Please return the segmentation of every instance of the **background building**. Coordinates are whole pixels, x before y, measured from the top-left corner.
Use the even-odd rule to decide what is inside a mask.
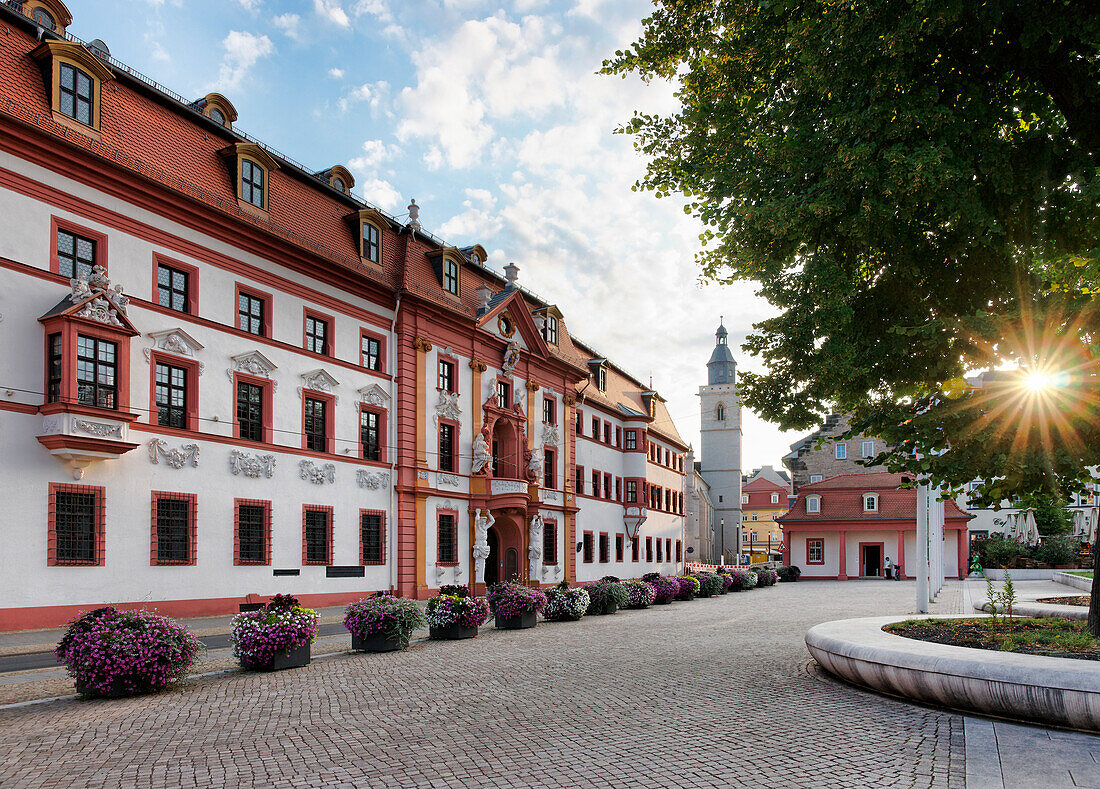
[[[742,516],[742,539],[743,553],[748,554],[754,563],[781,559],[782,554],[783,533],[777,518],[788,511],[790,493],[789,480],[784,472],[777,472],[770,466],[764,466],[743,479],[741,496]]]
[[[841,414],[830,414],[818,429],[791,445],[791,450],[783,459],[783,463],[790,472],[794,493],[798,493],[802,486],[843,474],[885,472],[883,467],[866,468],[857,461],[875,456],[886,448],[886,443],[880,439],[860,435],[844,440],[836,439],[849,429],[847,417]]]
[[[736,363],[728,344],[728,332],[721,323],[716,332],[716,345],[707,364],[708,384],[699,388],[701,425],[701,475],[708,485],[710,502],[713,509],[712,522],[718,544],[714,553],[726,563],[735,563],[741,552],[741,451],[742,443],[741,406],[736,387]]]

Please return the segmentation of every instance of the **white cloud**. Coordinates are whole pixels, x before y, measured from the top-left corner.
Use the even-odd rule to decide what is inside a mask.
[[[236,0],[236,2],[246,10],[250,11],[256,11],[262,3],[262,0]]]
[[[341,98],[337,102],[341,112],[346,112],[353,104],[366,102],[372,112],[377,112],[388,99],[390,88],[388,82],[383,80],[372,83],[365,83],[354,88]],[[344,72],[340,71],[340,77]],[[330,75],[334,74],[330,70]]]
[[[361,189],[364,198],[369,202],[393,213],[402,206],[403,200],[399,191],[386,180],[375,177],[368,177],[356,182],[356,190]]]
[[[397,146],[390,144],[388,145],[381,140],[366,140],[362,145],[362,154],[352,159],[348,164],[351,169],[363,172],[372,172],[377,170],[382,163],[394,158],[400,154],[400,150]]]
[[[350,19],[338,0],[314,0],[314,10],[319,16],[340,27],[346,28],[350,28]]]
[[[385,0],[358,0],[353,8],[353,14],[357,17],[364,15],[370,15],[385,23],[394,21],[394,17]]]
[[[223,90],[231,90],[239,87],[247,75],[248,71],[260,58],[265,57],[274,52],[274,46],[267,36],[238,31],[231,31],[222,42],[225,52],[219,72],[219,84]]]
[[[495,236],[503,228],[503,222],[495,210],[497,199],[489,190],[476,188],[466,188],[465,193],[467,199],[463,201],[464,211],[440,225],[439,230],[444,238],[458,236],[469,239]]]
[[[300,36],[300,27],[301,19],[298,14],[290,13],[286,13],[274,17],[272,21],[274,25],[278,28],[288,37],[295,40],[299,40]]]
[[[328,72],[328,76],[334,79],[338,80],[343,78],[345,73],[342,69],[336,68],[331,68]]]

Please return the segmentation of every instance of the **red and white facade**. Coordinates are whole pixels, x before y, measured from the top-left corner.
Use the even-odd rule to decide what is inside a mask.
[[[916,488],[901,488],[902,474],[872,473],[840,475],[801,487],[789,512],[775,519],[782,525],[784,540],[783,564],[801,567],[803,579],[843,580],[882,577],[885,559],[901,569],[901,578],[915,578],[917,498]],[[948,577],[966,577],[968,552],[967,523],[973,516],[960,509],[953,499],[944,502],[944,574]]]
[[[108,57],[62,35],[70,17],[58,0],[34,0],[0,9],[9,32],[0,48],[0,332],[0,438],[8,547],[0,556],[0,629],[53,626],[97,604],[151,605],[172,616],[232,612],[248,594],[295,593],[310,605],[338,604],[384,588],[419,598],[448,583],[474,584],[513,575],[538,584],[674,570],[682,561],[684,444],[657,394],[570,337],[560,311],[518,288],[514,266],[505,280],[485,268],[482,247],[453,248],[419,229],[414,205],[404,225],[349,194],[353,178],[342,166],[310,173],[234,131],[233,105],[215,93],[190,104],[154,89]]]

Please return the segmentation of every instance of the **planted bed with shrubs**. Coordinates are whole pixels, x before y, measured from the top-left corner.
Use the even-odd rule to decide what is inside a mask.
[[[316,611],[300,606],[298,599],[292,596],[279,594],[274,596],[263,609],[238,614],[232,619],[230,639],[234,655],[245,669],[266,671],[303,666],[310,662],[310,646],[316,636],[319,617]]]
[[[512,581],[505,581],[490,586],[487,597],[490,608],[495,617],[495,626],[500,629],[523,629],[536,626],[538,614],[543,612],[547,604],[547,597],[544,592]]]
[[[580,587],[570,588],[567,581],[563,581],[546,591],[547,603],[543,613],[545,619],[549,621],[576,621],[582,618],[587,613],[590,603],[590,597],[588,591]]]
[[[424,613],[415,601],[393,596],[389,593],[381,592],[372,597],[349,604],[345,609],[344,625],[352,635],[352,648],[358,651],[383,652],[407,649],[412,632],[426,625]]]
[[[441,594],[429,600],[426,607],[426,616],[429,626],[430,638],[444,640],[456,640],[476,637],[479,627],[487,621],[490,612],[487,598],[470,596],[467,588],[459,586],[441,588]]]

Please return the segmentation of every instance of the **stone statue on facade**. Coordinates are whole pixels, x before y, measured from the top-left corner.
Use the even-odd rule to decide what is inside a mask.
[[[489,466],[492,460],[492,456],[488,442],[484,434],[480,432],[474,438],[472,449],[472,474],[479,474],[485,471]]]
[[[542,473],[542,462],[541,453],[536,451],[530,453],[527,464],[527,480],[532,483],[539,483]]]
[[[475,582],[484,582],[485,576],[485,564],[490,552],[487,536],[489,530],[495,522],[495,518],[488,509],[483,516],[481,509],[476,509],[474,521],[475,531],[475,539],[472,552],[475,560]]]

